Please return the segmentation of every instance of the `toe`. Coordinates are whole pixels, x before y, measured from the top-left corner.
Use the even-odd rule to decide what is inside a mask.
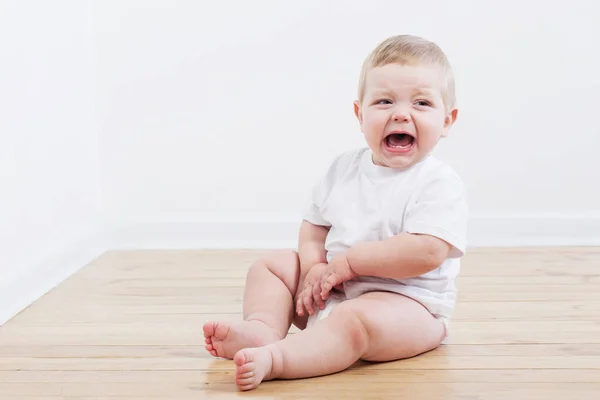
[[[214,336],[215,332],[215,327],[217,324],[213,321],[212,321],[205,323],[203,326],[203,331],[205,338],[209,339],[210,337]]]
[[[251,361],[252,360],[248,359],[247,360],[246,353],[243,348],[235,354],[234,359],[235,364],[239,367],[243,366],[245,364],[249,361]]]
[[[245,378],[241,379],[239,378],[237,379],[236,380],[236,384],[239,386],[249,386],[255,383],[253,378]]]
[[[239,379],[245,379],[254,377],[254,375],[255,375],[253,370],[247,372],[238,374],[237,377]]]
[[[214,335],[217,339],[221,340],[225,340],[227,337],[229,333],[230,325],[227,323],[222,323],[215,322],[213,325],[213,329]]]
[[[236,384],[240,390],[244,391],[248,390],[252,390],[256,388],[257,388],[261,381],[254,378],[245,378],[243,379],[236,379]]]
[[[249,373],[253,373],[253,372],[255,368],[255,364],[252,362],[248,362],[244,364],[236,367],[236,375],[244,375]]]

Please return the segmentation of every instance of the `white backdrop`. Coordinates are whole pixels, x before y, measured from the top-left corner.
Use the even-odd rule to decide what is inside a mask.
[[[221,222],[297,221],[311,185],[336,154],[364,143],[352,112],[360,64],[369,51],[386,36],[399,33],[420,34],[441,44],[455,67],[460,112],[458,122],[436,154],[454,165],[467,184],[476,233],[489,228],[489,221],[536,219],[523,229],[541,229],[537,223],[568,216],[586,221],[600,209],[599,168],[600,127],[597,122],[600,82],[600,4],[590,1],[553,2],[519,1],[496,3],[472,1],[401,2],[397,1],[226,1],[137,1],[94,2],[94,24],[98,53],[97,80],[100,120],[101,184],[105,209],[115,222],[152,224],[134,231],[133,237],[162,224]]]
[[[460,113],[458,122],[436,153],[456,167],[468,187],[472,218],[469,237],[470,245],[600,244],[600,128],[597,118],[600,107],[600,4],[592,0],[563,2],[505,1],[501,3],[445,0],[422,2],[343,0],[271,1],[67,0],[3,0],[0,9],[0,323],[105,249],[119,247],[191,247],[294,246],[302,208],[313,184],[336,154],[364,144],[352,111],[360,65],[369,51],[387,36],[400,33],[420,34],[439,43],[447,51],[456,73]]]
[[[98,139],[94,108],[95,79],[93,45],[90,21],[90,3],[85,1],[68,1],[38,2],[15,0],[3,0],[0,4],[0,323],[11,313],[23,307],[99,252],[96,235],[100,228],[98,196]]]

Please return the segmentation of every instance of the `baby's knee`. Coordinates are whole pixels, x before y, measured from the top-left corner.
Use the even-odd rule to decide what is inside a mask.
[[[252,264],[251,268],[255,269],[260,268],[266,268],[275,273],[281,270],[286,270],[288,271],[299,265],[299,257],[297,252],[293,250],[275,250],[277,251],[272,251],[264,255],[258,259]]]
[[[260,258],[250,267],[249,273],[256,273],[266,269],[276,276],[289,287],[294,287],[297,283],[300,273],[300,265],[298,253],[293,250],[281,250],[271,252]]]
[[[328,318],[332,318],[341,331],[347,333],[353,349],[357,350],[361,355],[365,352],[369,345],[369,336],[368,331],[361,315],[360,310],[356,308],[353,300],[349,300],[341,303],[334,308]]]

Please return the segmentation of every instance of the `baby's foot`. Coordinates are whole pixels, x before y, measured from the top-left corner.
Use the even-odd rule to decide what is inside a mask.
[[[242,321],[233,323],[229,322],[216,322],[212,321],[204,324],[203,329],[206,344],[205,348],[212,356],[232,359],[237,352],[242,349],[248,347],[257,347],[269,344],[281,339],[275,331],[271,327],[260,321],[256,320],[250,321]]]
[[[235,354],[234,359],[236,366],[236,383],[239,389],[245,391],[255,389],[263,381],[274,379],[278,377],[281,373],[283,363],[281,351],[274,345],[255,348],[248,348],[241,350]]]

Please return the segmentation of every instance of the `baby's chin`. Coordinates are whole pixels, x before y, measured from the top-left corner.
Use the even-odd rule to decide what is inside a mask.
[[[412,161],[414,160],[405,160],[401,161],[393,160],[395,161],[388,162],[388,167],[393,169],[400,170],[404,170],[408,169],[414,165],[416,163]]]
[[[384,156],[379,153],[374,161],[375,164],[379,166],[384,167],[400,170],[404,170],[409,168],[416,163],[414,161],[411,157],[400,157],[396,156],[394,157]]]
[[[412,152],[408,154],[395,154],[384,150],[379,152],[375,156],[375,164],[380,166],[385,167],[401,170],[408,169],[419,161],[417,152]]]

